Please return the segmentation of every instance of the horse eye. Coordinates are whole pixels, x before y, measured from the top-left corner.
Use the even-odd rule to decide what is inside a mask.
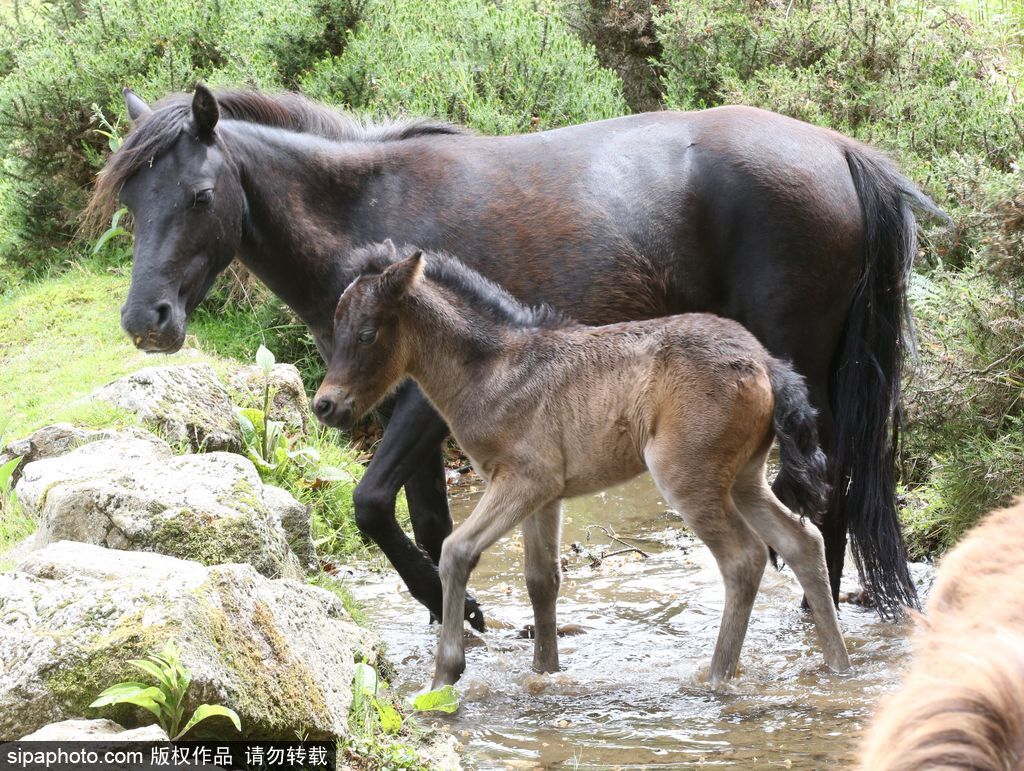
[[[209,206],[213,201],[214,194],[212,189],[206,189],[195,192],[194,201],[196,206]]]
[[[360,344],[370,344],[377,338],[377,329],[365,329],[358,333],[357,339]]]

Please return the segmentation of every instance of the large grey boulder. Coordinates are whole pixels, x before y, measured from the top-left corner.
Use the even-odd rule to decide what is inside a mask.
[[[22,736],[60,719],[86,716],[110,718],[127,727],[153,722],[150,714],[124,705],[91,710],[88,705],[103,690],[116,682],[138,680],[141,674],[126,663],[160,649],[173,639],[193,679],[185,702],[187,715],[200,703],[223,704],[239,713],[245,737],[294,739],[299,734],[313,739],[345,737],[355,662],[377,663],[377,637],[354,624],[340,599],[330,592],[289,579],[268,580],[247,565],[209,566],[150,553],[118,551],[63,540],[30,555],[15,572],[0,575],[0,736]],[[215,717],[202,725],[218,738],[239,738],[228,721]]]
[[[35,542],[37,548],[59,540],[72,540],[125,550],[151,551],[209,564],[247,562],[267,577],[300,577],[314,559],[308,510],[283,490],[264,486],[252,462],[239,455],[221,452],[175,456],[166,443],[151,435],[146,438],[119,438],[91,442],[63,456],[29,463],[16,487],[22,506],[40,522]],[[302,559],[297,558],[290,544],[294,544]]]
[[[244,446],[241,431],[227,392],[208,363],[148,368],[113,382],[93,392],[92,397],[133,413],[145,424],[175,444],[186,444],[198,451],[222,451],[240,452]]]
[[[153,435],[139,428],[131,427],[112,429],[90,430],[67,423],[57,423],[39,429],[27,437],[11,441],[0,453],[0,466],[17,456],[22,459],[11,478],[15,483],[20,479],[23,469],[31,462],[63,455],[87,443],[104,439],[132,437],[133,438],[149,438]]]
[[[269,419],[283,423],[288,434],[307,432],[310,420],[309,402],[302,379],[298,370],[293,364],[274,364],[269,376],[269,387],[271,396],[269,408]],[[227,387],[238,395],[237,403],[263,410],[263,393],[268,380],[261,367],[255,365],[231,370],[226,379]]]

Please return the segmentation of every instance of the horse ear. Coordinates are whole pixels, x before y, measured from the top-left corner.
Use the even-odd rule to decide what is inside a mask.
[[[126,107],[130,118],[133,123],[137,124],[152,113],[152,110],[141,98],[128,88],[124,88],[122,92]]]
[[[219,109],[216,99],[211,91],[203,83],[196,83],[192,104],[192,114],[196,125],[198,137],[205,141],[212,139],[214,129],[219,119]]]
[[[395,300],[400,299],[419,280],[422,275],[425,264],[425,259],[421,250],[417,250],[410,256],[390,266],[380,275],[380,291],[385,297]]]
[[[393,260],[397,258],[397,250],[393,242],[390,238],[386,238],[383,242],[383,246],[386,248],[389,258]]]

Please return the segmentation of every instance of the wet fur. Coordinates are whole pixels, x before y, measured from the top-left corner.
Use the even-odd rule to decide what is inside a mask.
[[[900,689],[884,701],[867,734],[860,756],[863,771],[920,771],[942,769],[949,771],[1022,771],[1024,765],[1024,549],[1024,500],[989,515],[943,558],[925,616],[919,618],[913,641],[913,660]]]

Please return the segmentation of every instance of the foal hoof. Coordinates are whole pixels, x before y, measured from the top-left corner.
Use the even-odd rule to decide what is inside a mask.
[[[485,622],[484,615],[477,602],[473,597],[467,594],[465,605],[464,619],[469,622],[472,628],[481,633],[485,631]]]

